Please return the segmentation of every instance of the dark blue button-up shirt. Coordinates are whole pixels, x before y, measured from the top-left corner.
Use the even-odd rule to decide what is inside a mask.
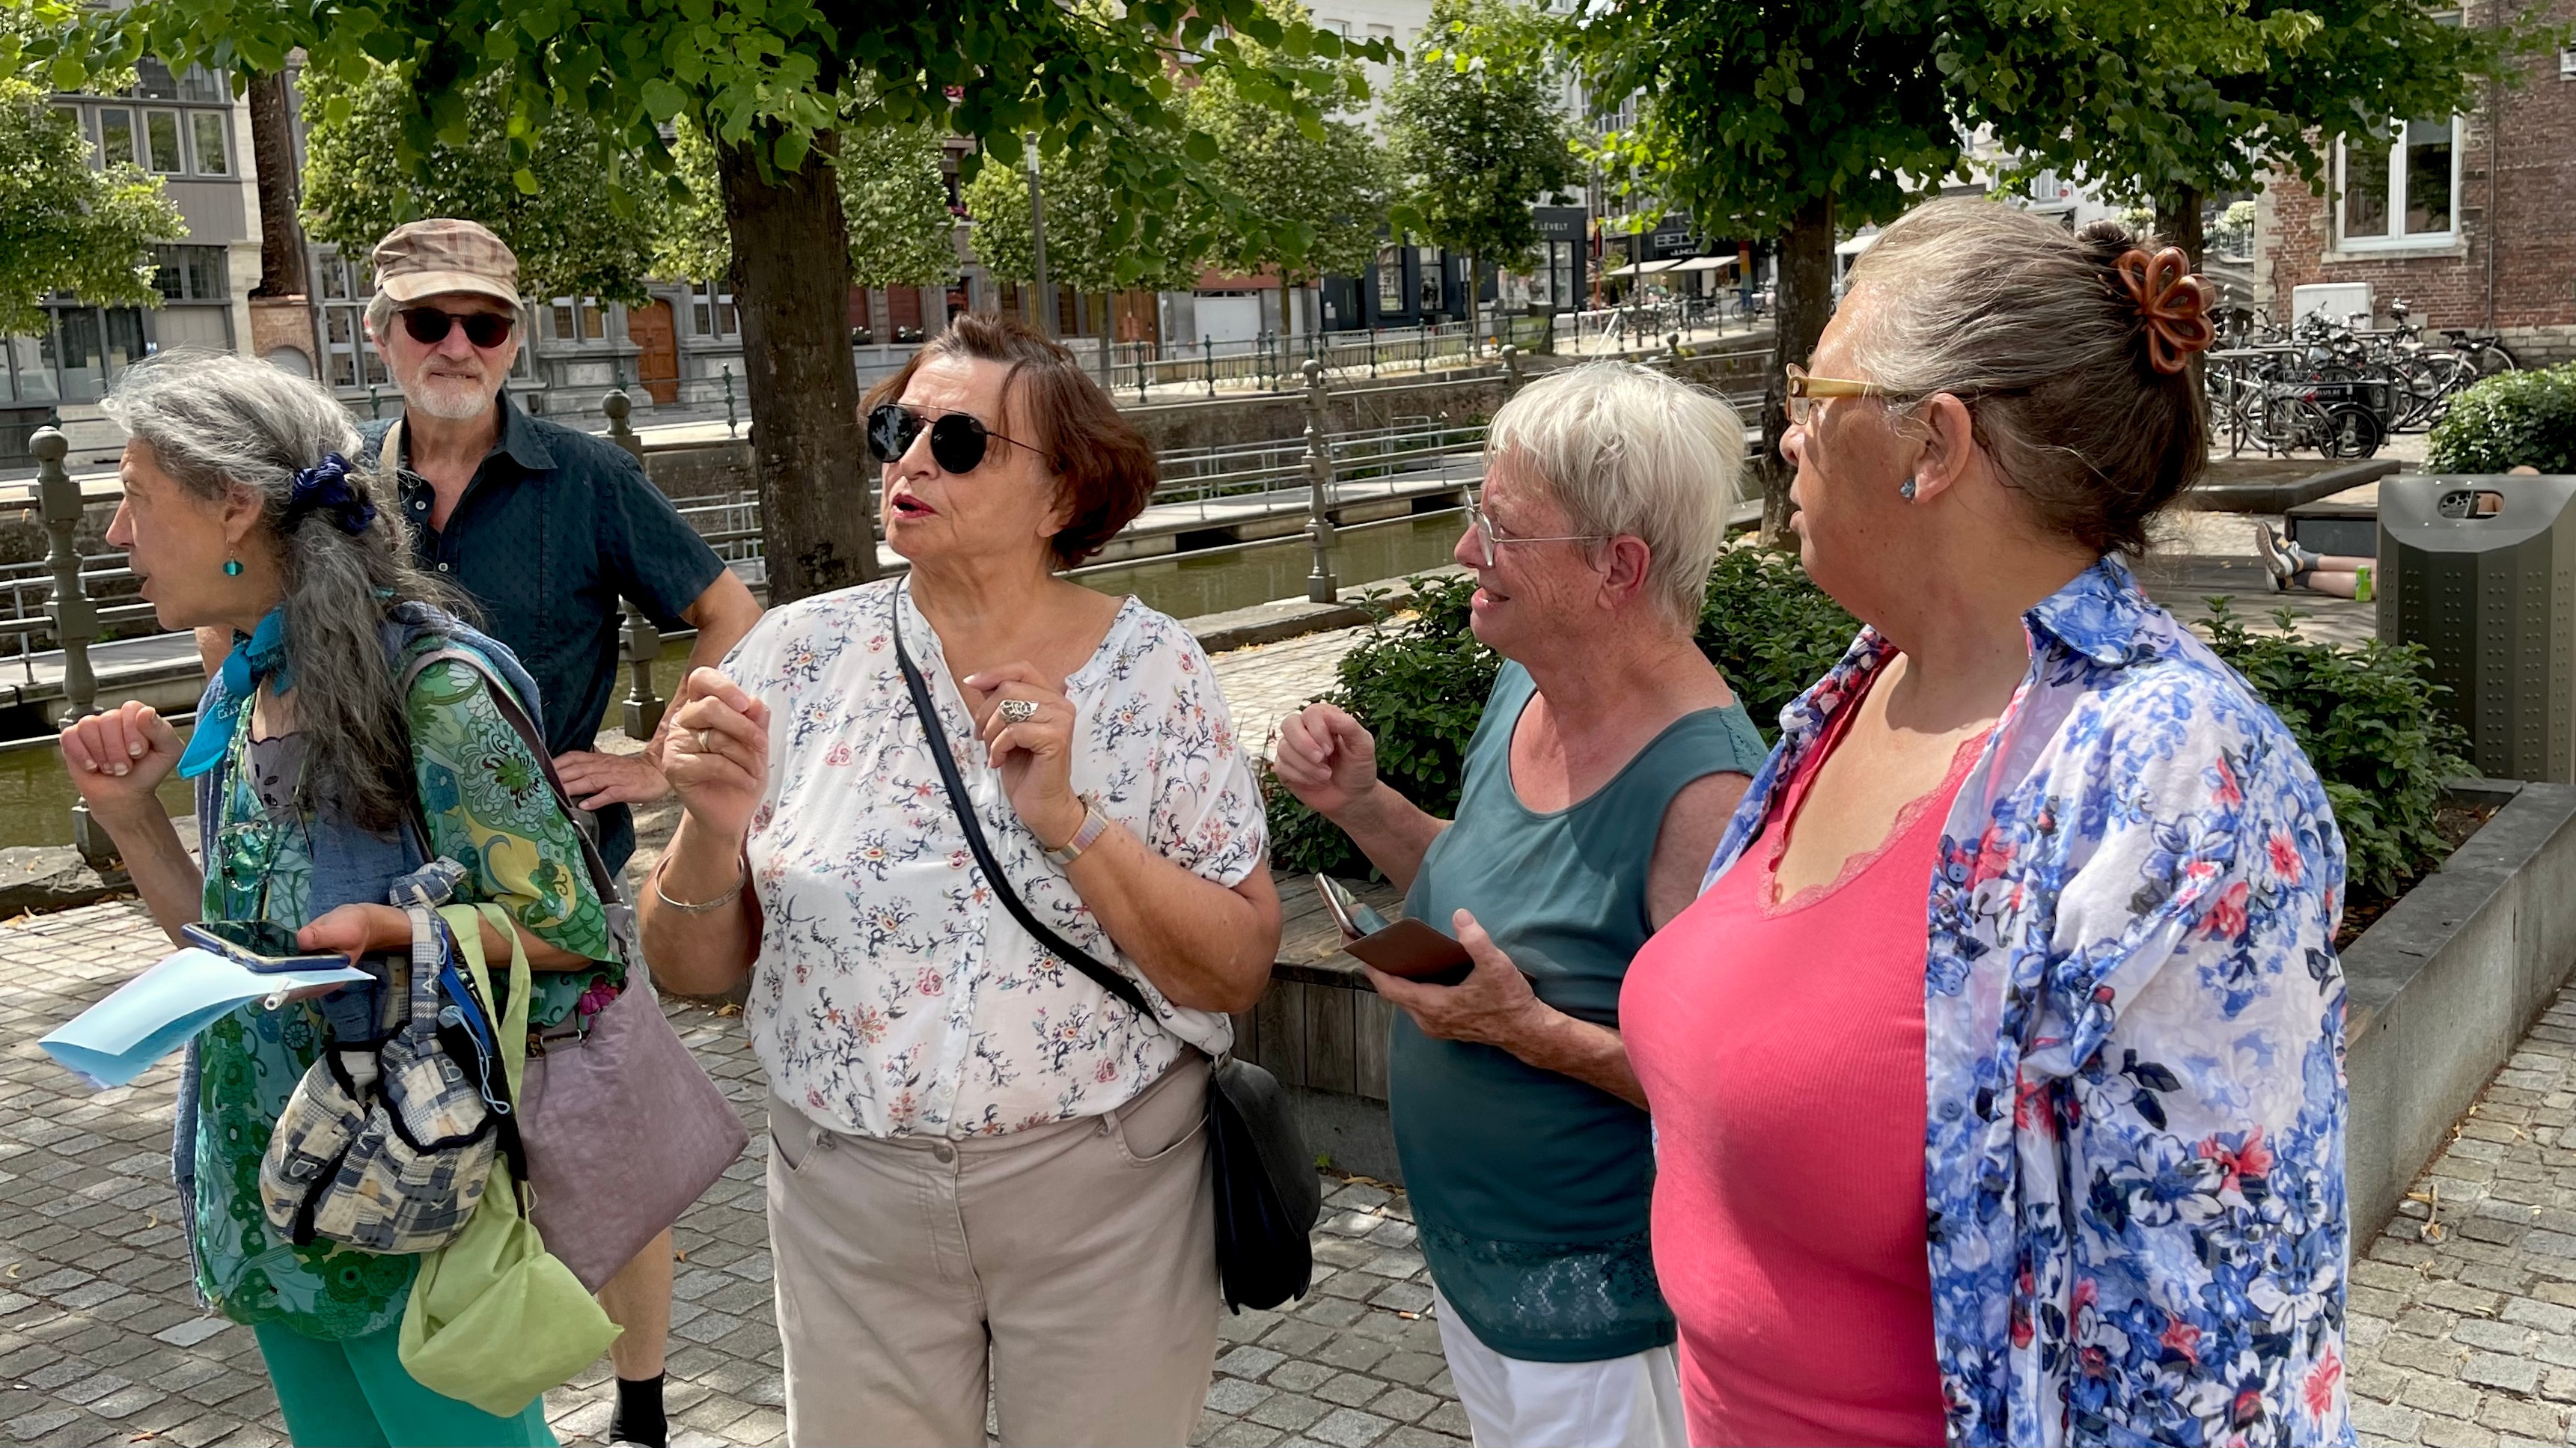
[[[591,749],[619,679],[620,598],[628,600],[663,630],[687,626],[681,615],[714,581],[725,565],[623,449],[599,437],[527,415],[504,393],[499,397],[503,430],[442,529],[432,529],[433,489],[405,466],[400,476],[399,506],[413,533],[418,562],[469,595],[481,609],[483,629],[514,651],[539,686],[547,747],[555,754]],[[612,868],[620,868],[635,847],[631,813],[622,804],[599,811],[601,851]],[[389,422],[366,425],[363,464],[373,467]]]

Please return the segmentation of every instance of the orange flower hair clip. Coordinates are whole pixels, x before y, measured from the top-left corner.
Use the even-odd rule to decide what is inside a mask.
[[[2180,248],[2166,247],[2152,255],[2135,247],[2119,257],[2114,268],[2145,319],[2150,361],[2161,373],[2178,374],[2187,369],[2189,355],[2210,349],[2216,341],[2216,329],[2207,314],[2210,307],[2208,283],[2189,272],[2186,256]]]

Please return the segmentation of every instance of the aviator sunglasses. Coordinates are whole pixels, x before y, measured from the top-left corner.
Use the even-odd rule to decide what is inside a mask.
[[[433,308],[406,308],[397,312],[407,334],[417,343],[433,346],[444,341],[456,325],[463,325],[468,342],[480,349],[495,348],[508,339],[515,327],[516,316],[505,313],[452,313]]]
[[[869,451],[879,463],[890,464],[902,458],[925,429],[929,434],[931,456],[949,474],[971,473],[986,458],[989,441],[1000,441],[1039,452],[1034,446],[991,431],[978,418],[963,412],[943,413],[933,421],[900,404],[884,403],[870,411],[866,420]]]

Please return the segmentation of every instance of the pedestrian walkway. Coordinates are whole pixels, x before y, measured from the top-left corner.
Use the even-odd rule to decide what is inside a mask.
[[[137,905],[120,902],[0,925],[0,1359],[0,1442],[51,1445],[276,1444],[284,1433],[250,1333],[195,1308],[167,1165],[177,1063],[168,1061],[128,1088],[92,1094],[44,1056],[34,1042],[170,948]],[[1404,1198],[1366,1183],[1335,1182],[1318,1238],[1316,1289],[1290,1310],[1223,1318],[1223,1353],[1197,1438],[1210,1445],[1463,1448],[1467,1430],[1439,1355],[1429,1291]],[[783,1393],[763,1204],[765,1095],[738,1018],[674,1002],[672,1020],[753,1129],[753,1148],[680,1222],[668,1398],[677,1446],[784,1442]],[[568,1444],[599,1440],[614,1396],[605,1361],[546,1399],[556,1433]]]
[[[1310,701],[1333,689],[1339,660],[1372,632],[1366,625],[1327,631],[1217,655],[1212,662],[1240,739],[1260,758],[1272,758],[1277,725]]]
[[[2568,1442],[2576,1413],[2576,985],[2560,993],[2454,1132],[2384,1233],[2354,1246],[2348,1342],[2355,1425],[2364,1442],[2460,1448]]]

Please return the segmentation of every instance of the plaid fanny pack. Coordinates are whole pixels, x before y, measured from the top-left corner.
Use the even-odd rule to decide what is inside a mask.
[[[259,1182],[265,1219],[297,1246],[328,1239],[377,1253],[418,1254],[448,1245],[472,1219],[498,1156],[507,1159],[514,1179],[526,1180],[526,1166],[497,1043],[526,1031],[528,972],[514,970],[504,1015],[497,1023],[470,982],[455,967],[453,939],[427,893],[416,888],[405,907],[412,923],[412,950],[399,984],[388,983],[388,1014],[400,1015],[380,1040],[332,1043],[298,1083],[278,1121],[261,1164]]]

